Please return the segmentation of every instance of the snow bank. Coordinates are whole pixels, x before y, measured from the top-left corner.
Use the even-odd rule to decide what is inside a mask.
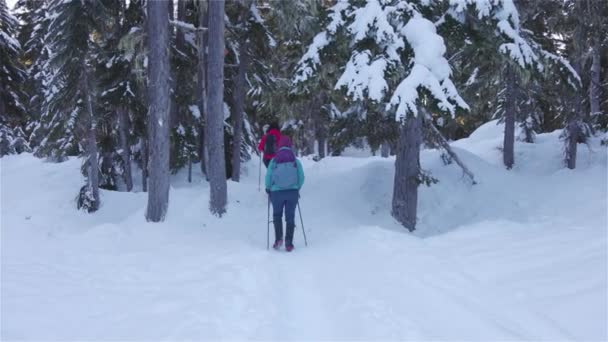
[[[267,201],[264,192],[257,192],[257,163],[246,164],[242,183],[229,183],[229,214],[218,220],[207,211],[208,187],[197,173],[191,185],[182,171],[173,177],[167,221],[158,225],[144,222],[146,194],[101,191],[103,206],[93,215],[75,211],[74,197],[81,183],[78,159],[59,164],[46,163],[27,154],[0,158],[1,228],[1,338],[44,340],[159,340],[164,339],[363,340],[606,340],[607,336],[606,153],[593,139],[592,151],[580,145],[578,170],[564,170],[560,165],[559,132],[538,135],[538,144],[516,143],[516,167],[509,172],[500,165],[499,143],[502,126],[487,123],[469,138],[452,143],[480,183],[471,187],[455,165],[444,166],[438,151],[423,151],[421,165],[441,181],[432,187],[421,187],[418,232],[409,234],[390,217],[394,159],[329,157],[319,162],[303,159],[307,179],[302,194],[301,207],[310,247],[304,247],[299,224],[295,236],[296,252],[266,252]]]

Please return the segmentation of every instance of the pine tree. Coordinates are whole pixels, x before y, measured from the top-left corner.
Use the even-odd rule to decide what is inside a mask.
[[[142,10],[139,4],[132,1],[128,9],[123,0],[113,0],[107,4],[113,12],[116,24],[105,40],[98,61],[96,73],[99,80],[100,97],[98,103],[99,111],[101,115],[99,140],[102,157],[101,178],[102,187],[114,190],[119,188],[129,191],[133,190],[133,179],[131,165],[133,158],[132,151],[137,149],[136,143],[144,130],[139,129],[139,135],[135,128],[137,120],[141,121],[145,113],[145,93],[143,83],[137,79],[137,66],[135,53],[131,49],[126,47],[125,41],[131,40],[130,35],[136,32],[142,32]]]
[[[248,116],[247,112],[254,114],[259,110],[262,94],[270,91],[272,82],[270,69],[267,61],[272,54],[272,49],[276,48],[276,43],[267,25],[254,0],[243,0],[228,3],[226,9],[228,17],[233,23],[226,38],[229,53],[226,59],[228,63],[233,62],[226,69],[225,79],[230,95],[227,100],[232,110],[230,120],[231,126],[228,126],[228,139],[231,143],[231,149],[226,151],[231,160],[227,159],[227,169],[232,171],[231,176],[232,180],[238,182],[240,178],[241,160],[249,158],[249,150],[256,147],[255,140],[251,127],[252,117]]]
[[[445,56],[446,49],[444,38],[436,30],[446,16],[450,16],[462,24],[467,16],[474,15],[485,24],[492,25],[494,29],[481,31],[481,35],[491,35],[487,39],[495,38],[498,31],[503,39],[497,52],[503,53],[520,66],[532,65],[539,57],[532,52],[537,46],[529,43],[522,37],[516,8],[511,0],[504,0],[491,3],[484,1],[452,1],[446,7],[427,1],[417,1],[415,6],[406,2],[369,0],[365,2],[353,1],[337,2],[330,11],[328,21],[324,30],[317,34],[298,65],[295,80],[296,84],[304,82],[317,74],[320,64],[336,63],[342,65],[342,59],[327,60],[323,58],[330,45],[333,50],[339,50],[341,37],[347,36],[348,60],[336,84],[336,88],[341,88],[352,100],[375,104],[385,104],[386,111],[393,114],[402,124],[399,137],[392,212],[394,217],[410,230],[415,229],[418,184],[435,181],[419,167],[420,146],[422,139],[422,127],[432,127],[429,111],[449,113],[453,116],[458,108],[468,109],[466,102],[461,98],[451,77],[451,68]],[[450,155],[456,156],[442,137],[436,138]],[[430,129],[435,137],[439,133],[436,129]],[[466,167],[457,161],[466,172]]]
[[[48,33],[51,18],[48,14],[49,0],[36,1],[22,0],[17,3],[18,11],[21,15],[20,19],[25,25],[20,35],[20,40],[24,47],[24,53],[22,57],[27,68],[27,80],[24,88],[29,97],[27,104],[30,114],[31,122],[27,129],[30,134],[29,141],[36,155],[44,155],[38,149],[47,132],[48,128],[45,124],[49,124],[51,120],[43,120],[43,114],[48,112],[47,108],[48,104],[47,98],[52,97],[52,89],[48,86],[51,79],[52,70],[47,65],[51,54],[50,45],[46,40]]]
[[[175,21],[175,33],[172,37],[171,49],[172,53],[171,59],[173,68],[172,77],[173,81],[171,118],[171,168],[173,172],[187,165],[190,180],[192,164],[197,158],[197,147],[199,138],[198,117],[200,112],[196,105],[198,48],[197,44],[198,36],[203,33],[194,27],[198,22],[198,11],[194,1],[177,1],[177,17]]]
[[[94,213],[99,207],[99,169],[97,135],[98,114],[94,111],[97,95],[97,89],[94,77],[94,65],[107,25],[111,25],[112,21],[107,9],[101,1],[95,0],[79,2],[70,2],[59,0],[54,0],[49,3],[49,14],[52,19],[46,37],[50,44],[50,50],[53,51],[44,67],[52,72],[48,85],[50,92],[47,96],[45,107],[47,111],[42,116],[42,126],[46,134],[37,152],[58,161],[70,155],[85,155],[83,169],[87,182],[81,189],[78,198],[78,207]]]
[[[48,21],[43,17],[46,9],[46,1],[26,0],[18,0],[15,6],[15,14],[21,24],[19,29],[18,40],[22,48],[22,52],[20,59],[23,65],[26,76],[21,88],[27,97],[23,103],[28,113],[28,122],[25,131],[30,136],[39,119],[41,110],[42,88],[38,71],[35,67],[41,64],[36,63],[43,52],[40,38],[43,27],[48,27]],[[30,146],[35,146],[36,142],[32,140]]]
[[[17,20],[8,10],[5,0],[0,0],[0,64],[2,67],[0,69],[0,157],[5,155],[30,151],[23,129],[27,126],[28,120],[28,115],[25,103],[26,96],[22,89],[22,85],[26,79],[26,75],[20,62],[21,46],[17,40],[18,24]]]

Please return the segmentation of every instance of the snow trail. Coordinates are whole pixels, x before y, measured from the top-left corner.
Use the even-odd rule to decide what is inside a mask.
[[[229,182],[229,213],[219,220],[208,213],[208,187],[202,180],[188,185],[181,173],[174,177],[169,212],[166,223],[146,224],[144,217],[146,193],[102,192],[102,208],[94,215],[74,211],[73,197],[80,184],[78,159],[59,164],[45,163],[28,155],[1,158],[1,339],[153,340],[216,339],[307,340],[607,340],[607,276],[606,153],[580,150],[580,168],[573,171],[560,169],[558,133],[539,135],[538,145],[517,144],[516,169],[510,172],[502,169],[495,139],[502,127],[484,126],[470,138],[453,143],[479,180],[479,185],[469,186],[456,166],[444,166],[436,151],[423,151],[422,165],[441,181],[435,186],[421,189],[419,231],[410,235],[390,218],[390,207],[393,161],[380,158],[329,158],[317,163],[304,159],[307,180],[300,201],[310,247],[304,247],[298,216],[293,253],[266,251],[267,197],[257,190],[257,163],[249,164],[241,184]]]

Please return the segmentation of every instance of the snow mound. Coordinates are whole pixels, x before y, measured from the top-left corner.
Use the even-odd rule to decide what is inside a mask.
[[[453,142],[454,148],[476,176],[478,184],[472,186],[455,164],[444,165],[440,151],[424,150],[420,163],[440,183],[420,189],[418,230],[411,235],[389,216],[395,159],[334,157],[315,162],[304,157],[306,180],[300,205],[309,245],[305,248],[298,216],[294,254],[266,250],[268,202],[264,191],[258,192],[258,162],[246,163],[242,183],[229,182],[229,213],[220,219],[208,214],[208,186],[196,172],[193,183],[186,183],[184,171],[173,177],[167,221],[158,225],[145,222],[146,193],[101,192],[103,205],[95,215],[75,211],[74,198],[81,182],[79,159],[58,164],[46,163],[27,154],[0,158],[1,286],[1,338],[39,340],[215,340],[219,339],[306,340],[607,340],[607,281],[606,152],[595,139],[579,148],[579,169],[569,170],[562,168],[559,132],[539,135],[537,144],[516,143],[516,167],[508,172],[501,166],[500,137],[503,128],[495,124],[483,126],[469,138]]]

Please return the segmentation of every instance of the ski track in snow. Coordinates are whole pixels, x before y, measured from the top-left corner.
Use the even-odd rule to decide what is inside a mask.
[[[146,194],[102,191],[102,209],[93,215],[75,211],[73,200],[81,181],[78,159],[59,164],[46,163],[27,155],[0,158],[1,186],[1,338],[40,340],[182,340],[187,339],[350,340],[607,340],[606,150],[579,151],[579,170],[560,170],[558,132],[539,136],[538,145],[517,144],[516,169],[509,172],[500,168],[500,125],[482,127],[472,137],[454,143],[481,183],[471,188],[455,166],[443,166],[436,151],[424,151],[421,164],[441,181],[430,188],[421,188],[419,231],[409,235],[389,217],[393,161],[379,158],[329,158],[318,163],[304,159],[306,181],[301,202],[309,245],[305,248],[298,216],[296,220],[295,252],[266,250],[267,195],[257,191],[257,163],[248,163],[242,184],[229,183],[230,202],[227,215],[220,219],[209,216],[207,185],[200,181],[188,186],[182,173],[175,176],[171,191],[169,212],[166,223],[148,225],[144,218]]]

